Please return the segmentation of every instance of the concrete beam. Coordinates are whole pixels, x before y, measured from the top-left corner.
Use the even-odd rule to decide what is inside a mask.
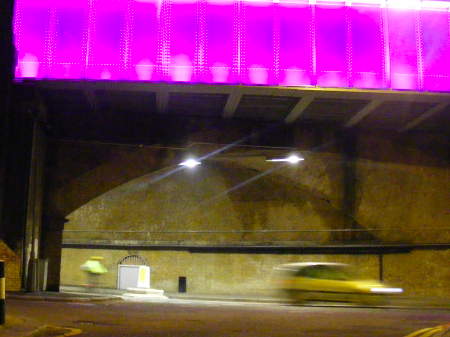
[[[399,129],[398,131],[400,132],[404,132],[410,130],[418,125],[427,119],[433,116],[442,111],[448,107],[450,108],[450,104],[448,103],[440,103],[431,108],[418,117],[407,123],[404,127]]]
[[[226,103],[224,108],[223,115],[224,118],[231,118],[235,113],[243,95],[242,93],[237,90],[233,90],[229,95]]]
[[[392,90],[339,89],[335,88],[293,87],[248,86],[232,85],[181,84],[136,82],[92,81],[89,82],[63,81],[54,80],[50,81],[42,80],[25,82],[19,85],[37,86],[41,88],[58,89],[75,89],[112,90],[150,92],[177,92],[194,93],[217,94],[228,94],[231,92],[238,92],[249,95],[277,96],[284,97],[298,97],[313,96],[317,98],[372,100],[396,101],[407,102],[434,102],[438,103],[449,102],[450,98],[450,93],[430,92],[396,91]]]
[[[382,104],[384,103],[384,100],[373,100],[355,114],[345,125],[346,129],[352,127],[358,123],[367,116],[375,110]]]
[[[163,114],[167,112],[169,101],[169,91],[167,90],[156,91],[156,101],[157,109],[158,113]]]
[[[303,113],[309,105],[313,102],[314,98],[314,96],[306,96],[302,98],[301,98],[297,104],[294,107],[285,119],[285,123],[291,123],[297,120]]]

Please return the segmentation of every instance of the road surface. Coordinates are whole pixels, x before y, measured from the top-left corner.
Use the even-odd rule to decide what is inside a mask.
[[[253,337],[283,336],[302,337],[400,337],[422,328],[450,322],[450,311],[410,309],[397,309],[334,307],[304,307],[276,304],[183,300],[170,300],[164,303],[138,303],[130,302],[78,303],[9,300],[7,304],[8,314],[12,317],[21,319],[22,324],[16,326],[16,330],[10,330],[9,335],[21,335],[19,330],[33,329],[43,325],[51,325],[81,329],[81,336],[90,337]]]

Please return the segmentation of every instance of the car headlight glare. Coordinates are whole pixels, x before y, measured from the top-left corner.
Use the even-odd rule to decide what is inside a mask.
[[[369,290],[373,293],[402,293],[403,291],[403,289],[401,288],[389,288],[375,287],[377,288],[372,288]]]

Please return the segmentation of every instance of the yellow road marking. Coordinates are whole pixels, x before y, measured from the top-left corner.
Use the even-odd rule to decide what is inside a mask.
[[[69,328],[70,330],[69,332],[64,334],[63,336],[66,337],[78,335],[82,333],[82,330],[80,329],[73,328]]]
[[[414,332],[404,337],[419,337],[417,336],[424,337],[431,337],[436,333],[441,332],[444,330],[442,326],[437,326],[439,327],[428,328],[422,329]]]
[[[78,335],[82,333],[82,330],[80,329],[64,327],[53,326],[49,325],[45,325],[32,332],[29,336],[30,337],[37,337],[42,336],[48,332],[53,332],[62,333],[53,337],[67,337],[74,336]]]

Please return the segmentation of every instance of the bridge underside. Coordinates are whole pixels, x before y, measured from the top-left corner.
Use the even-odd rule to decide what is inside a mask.
[[[298,125],[312,125],[330,127],[344,131],[354,128],[376,130],[387,130],[402,133],[409,131],[421,131],[447,133],[450,127],[450,95],[445,93],[421,93],[402,91],[388,91],[273,87],[214,85],[162,84],[135,82],[105,82],[29,81],[19,86],[26,91],[29,86],[36,88],[36,96],[47,113],[49,122],[59,137],[96,139],[104,134],[105,140],[111,140],[115,137],[122,138],[117,140],[146,143],[145,125],[155,118],[172,118],[177,119],[190,116],[213,119],[222,119],[224,123],[244,122],[263,123],[279,123],[287,126]],[[107,137],[108,127],[115,128]]]

